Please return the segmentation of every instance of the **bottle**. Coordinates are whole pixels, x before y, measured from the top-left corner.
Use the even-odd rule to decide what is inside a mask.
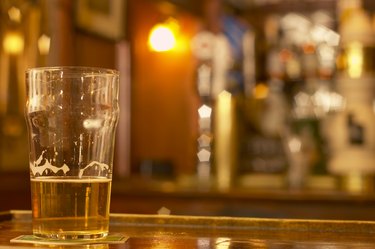
[[[339,6],[341,11],[339,31],[341,35],[341,39],[340,46],[341,50],[338,60],[336,78],[336,90],[343,98],[345,102],[341,109],[330,117],[330,129],[336,131],[330,133],[329,140],[331,155],[329,159],[329,171],[340,179],[341,187],[347,191],[354,192],[372,191],[374,186],[375,164],[375,117],[373,109],[375,86],[374,68],[372,62],[375,49],[375,39],[370,20],[368,15],[361,6],[361,1],[355,1],[341,0]]]

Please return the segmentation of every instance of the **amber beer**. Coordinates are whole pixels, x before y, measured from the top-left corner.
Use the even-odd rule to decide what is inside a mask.
[[[38,236],[45,237],[56,236],[56,239],[79,238],[84,238],[89,234],[91,238],[107,236],[108,231],[109,209],[111,185],[111,180],[106,178],[69,179],[52,177],[43,177],[39,178],[31,179],[31,188],[34,212],[33,213],[33,233]]]

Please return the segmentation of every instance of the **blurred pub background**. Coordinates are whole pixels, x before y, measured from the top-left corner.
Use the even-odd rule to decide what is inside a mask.
[[[24,71],[30,67],[70,65],[115,68],[121,72],[120,101],[121,114],[117,137],[111,211],[130,213],[156,213],[164,209],[173,214],[342,219],[375,219],[374,177],[375,173],[375,30],[374,3],[369,0],[155,0],[1,0],[0,6],[1,17],[0,28],[0,210],[17,209],[30,209],[28,166],[28,149],[23,109],[25,100]]]

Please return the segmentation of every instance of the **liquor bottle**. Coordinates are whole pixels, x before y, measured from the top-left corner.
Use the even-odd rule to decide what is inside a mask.
[[[333,175],[338,176],[345,190],[356,192],[373,190],[373,180],[375,173],[375,118],[373,109],[375,86],[374,67],[372,62],[374,58],[375,44],[374,32],[372,28],[369,16],[361,6],[361,1],[351,1],[343,0],[339,2],[340,14],[340,23],[339,30],[341,37],[340,45],[341,51],[338,57],[336,80],[336,90],[343,97],[345,101],[340,111],[336,113],[330,119],[331,132],[329,138],[331,154],[329,161],[329,170]]]
[[[268,78],[266,82],[254,84],[246,89],[242,101],[240,102],[239,121],[239,141],[238,168],[239,182],[242,186],[249,187],[273,187],[280,188],[284,186],[284,178],[287,167],[287,163],[282,141],[281,136],[285,127],[288,110],[288,104],[284,92],[285,84],[284,80],[285,72],[285,66],[280,55],[282,51],[280,44],[280,36],[279,21],[278,17],[272,16],[266,23],[266,38],[268,55],[267,59],[266,70]]]

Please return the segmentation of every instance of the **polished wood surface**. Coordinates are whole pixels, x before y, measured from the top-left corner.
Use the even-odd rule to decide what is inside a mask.
[[[111,204],[111,211],[123,213],[154,214],[162,207],[170,208],[171,214],[182,215],[215,216],[253,217],[264,218],[280,218],[346,220],[375,220],[375,193],[350,193],[338,190],[300,189],[302,190],[246,188],[236,187],[224,191],[220,191],[214,188],[204,189],[198,185],[181,187],[174,182],[161,182],[143,181],[139,180],[115,181],[113,184]]]
[[[136,178],[129,178],[125,179],[113,179],[111,202],[111,213],[156,214],[160,208],[164,207],[170,210],[172,215],[217,216],[276,218],[312,219],[347,220],[370,220],[375,221],[375,197],[374,193],[353,194],[336,190],[325,191],[313,189],[301,190],[273,189],[234,188],[227,191],[220,191],[213,189],[200,188],[197,184],[193,186],[182,186],[175,182],[143,180]],[[0,211],[15,209],[31,209],[30,182],[28,173],[0,174]]]
[[[267,219],[245,218],[218,217],[173,216],[155,215],[145,215],[111,214],[110,232],[122,234],[130,238],[123,244],[81,246],[73,248],[125,248],[129,249],[144,248],[317,248],[372,248],[375,244],[375,222],[364,221],[360,222],[350,221],[299,220],[287,219]],[[36,248],[33,244],[14,244],[9,241],[17,236],[31,233],[31,213],[27,211],[9,211],[0,214],[0,248]],[[37,248],[46,248],[50,246],[38,246]],[[62,245],[57,248],[64,248]]]

